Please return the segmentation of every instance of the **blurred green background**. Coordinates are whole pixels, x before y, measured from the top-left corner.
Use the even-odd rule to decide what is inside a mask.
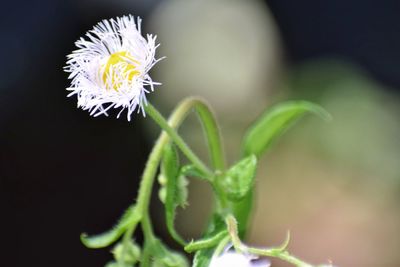
[[[279,244],[289,228],[292,233],[291,252],[316,263],[331,260],[339,266],[398,266],[400,262],[398,251],[400,247],[399,195],[400,173],[400,117],[399,96],[379,82],[358,64],[344,58],[329,55],[292,64],[285,60],[285,51],[276,23],[267,7],[256,1],[236,2],[230,3],[209,1],[184,3],[176,1],[163,5],[152,14],[151,29],[159,34],[162,44],[159,53],[168,57],[156,71],[164,85],[153,99],[168,112],[180,98],[194,94],[204,96],[214,107],[221,123],[227,153],[231,163],[237,160],[239,145],[245,129],[267,105],[289,99],[306,99],[322,105],[333,115],[334,121],[327,123],[310,116],[291,129],[264,159],[258,173],[256,205],[249,242],[260,246]],[[198,235],[198,221],[203,223],[208,210],[203,207],[209,191],[192,182],[192,202],[185,216],[178,222],[188,237]],[[191,144],[205,155],[200,128],[193,122],[182,131]],[[284,266],[281,262],[273,266]]]
[[[289,1],[124,1],[45,1],[3,2],[3,9],[8,11],[1,24],[3,34],[1,84],[0,173],[5,222],[6,238],[9,266],[101,266],[112,256],[106,251],[90,251],[78,242],[80,232],[98,233],[109,228],[135,197],[139,178],[149,150],[160,130],[153,123],[138,116],[130,123],[112,118],[90,118],[86,112],[75,109],[75,99],[66,99],[67,74],[62,72],[65,56],[74,49],[73,42],[100,20],[125,14],[140,15],[144,20],[144,32],[156,33],[161,44],[157,55],[167,57],[152,70],[152,78],[164,84],[148,97],[166,116],[183,97],[194,95],[205,97],[213,107],[221,124],[226,153],[231,164],[238,159],[240,142],[247,127],[269,105],[289,99],[304,99],[320,104],[332,114],[334,120],[328,123],[310,115],[303,119],[281,138],[263,159],[257,177],[256,208],[247,242],[259,246],[272,246],[281,243],[288,229],[292,234],[290,251],[302,258],[315,263],[332,261],[337,266],[373,266],[392,267],[400,265],[400,100],[398,92],[400,85],[400,68],[399,3],[395,1],[311,1],[304,3]],[[191,180],[189,206],[180,212],[177,222],[178,229],[189,239],[200,235],[212,205],[210,198],[211,190],[203,183]],[[203,158],[207,156],[200,127],[193,115],[181,129],[182,135]],[[155,196],[153,203],[153,217],[159,225],[158,233],[168,240],[163,223],[163,208]],[[273,266],[289,266],[275,260]]]

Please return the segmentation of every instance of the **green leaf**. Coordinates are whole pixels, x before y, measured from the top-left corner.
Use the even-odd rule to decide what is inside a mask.
[[[245,238],[249,225],[249,219],[252,211],[253,201],[253,190],[250,190],[244,197],[243,199],[239,201],[234,203],[233,210],[234,217],[237,219],[238,223],[238,227],[239,237],[241,238]]]
[[[135,205],[131,205],[125,212],[117,224],[110,230],[104,233],[97,235],[89,236],[85,233],[81,234],[81,241],[86,247],[91,248],[101,248],[106,247],[113,243],[120,238],[122,234],[126,231],[128,227],[132,226],[141,220],[141,216],[137,209]]]
[[[175,147],[172,143],[169,143],[164,147],[162,160],[161,165],[161,172],[164,176],[166,178],[165,182],[168,184],[169,179],[172,177],[177,177],[179,174],[179,170],[180,168],[179,163],[179,159],[178,154]]]
[[[179,175],[175,181],[168,182],[167,190],[165,207],[166,211],[166,222],[167,228],[172,237],[183,246],[186,242],[184,240],[176,231],[174,226],[174,222],[176,214],[176,209],[178,206],[185,207],[187,204],[187,188],[188,182],[184,176]]]
[[[274,106],[262,114],[257,120],[248,130],[245,135],[242,145],[242,153],[247,156],[247,155],[254,154],[259,157],[266,151],[268,150],[275,139],[281,135],[295,122],[306,113],[310,112],[315,114],[326,120],[330,120],[331,118],[330,114],[320,106],[306,101],[288,101]]]
[[[222,232],[226,231],[226,226],[224,218],[220,215],[214,212],[203,237],[201,238],[204,239],[211,238],[221,233]],[[212,257],[214,250],[216,246],[213,247],[197,250],[194,257],[193,262],[193,267],[208,267]],[[220,241],[224,239],[222,237],[222,239]]]
[[[165,212],[167,228],[172,237],[178,242],[183,245],[185,244],[184,239],[179,235],[175,229],[174,225],[174,221],[176,213],[176,208],[179,206],[184,207],[187,203],[187,198],[188,194],[187,187],[188,183],[186,179],[183,175],[180,175],[178,154],[175,148],[171,143],[165,147],[163,157],[161,168],[162,175],[164,175],[166,179],[165,191]],[[162,192],[160,190],[160,195]]]
[[[187,259],[181,254],[177,252],[171,250],[166,247],[157,239],[153,241],[155,242],[151,245],[151,252],[153,260],[151,266],[154,267],[188,267],[189,265]]]
[[[106,267],[120,267],[119,263],[118,263],[114,261],[112,261],[108,262],[105,266]]]
[[[207,249],[198,250],[195,254],[193,261],[193,267],[208,267],[210,263],[213,253],[213,249],[211,248]]]
[[[243,199],[253,186],[257,165],[257,158],[255,155],[251,155],[241,160],[230,168],[219,180],[229,200],[234,201],[239,201]]]

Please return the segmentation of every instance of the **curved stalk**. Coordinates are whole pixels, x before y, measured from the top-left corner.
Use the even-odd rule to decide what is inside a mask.
[[[199,117],[203,127],[205,133],[207,138],[211,161],[215,170],[224,171],[225,169],[225,160],[220,131],[214,115],[210,106],[207,105],[206,102],[199,99],[193,99],[195,105],[194,107]]]
[[[236,250],[240,253],[249,253],[255,255],[278,258],[282,260],[292,264],[298,267],[318,267],[305,262],[294,256],[289,253],[286,249],[289,242],[290,236],[289,234],[287,238],[284,243],[284,244],[279,247],[275,248],[265,249],[259,248],[249,247],[242,243],[238,235],[237,222],[233,215],[228,215],[226,218],[226,222],[228,230],[232,244]]]
[[[210,156],[214,169],[221,170],[225,168],[223,153],[219,131],[216,121],[209,107],[202,101],[195,98],[187,99],[187,102],[183,101],[181,105],[188,108],[182,115],[186,116],[190,108],[194,108],[199,116],[201,122],[203,126],[204,132],[205,132],[210,150]],[[198,157],[193,152],[185,142],[178,134],[174,128],[169,125],[169,124],[155,108],[149,103],[145,108],[145,110],[160,127],[164,130],[187,157],[198,169],[209,176],[213,174]]]
[[[146,107],[146,111],[164,130],[159,137],[149,156],[148,160],[145,167],[140,185],[137,201],[137,207],[144,218],[141,223],[143,232],[146,240],[151,240],[155,239],[150,220],[148,208],[153,184],[162,155],[164,146],[172,139],[187,157],[199,168],[206,173],[210,175],[210,180],[213,174],[191,150],[177,133],[176,130],[180,125],[192,109],[195,108],[203,125],[210,151],[213,166],[219,169],[223,169],[225,164],[219,132],[216,121],[212,113],[206,104],[202,100],[195,98],[188,98],[180,103],[174,111],[167,122],[157,110],[149,104]],[[144,260],[140,266],[148,266],[148,260]],[[126,234],[130,236],[133,232],[128,230]]]
[[[289,252],[285,251],[281,252],[277,252],[273,251],[254,248],[249,247],[246,251],[252,254],[263,256],[272,257],[278,258],[282,260],[292,264],[298,267],[314,267],[314,266],[303,261],[299,259],[294,256],[289,254]]]

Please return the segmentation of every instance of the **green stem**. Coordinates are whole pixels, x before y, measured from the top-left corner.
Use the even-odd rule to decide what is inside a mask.
[[[199,159],[185,142],[178,134],[173,127],[171,127],[161,114],[149,103],[144,107],[147,114],[164,130],[181,150],[186,156],[197,168],[208,176],[212,176],[213,174],[203,162]]]
[[[290,263],[298,267],[313,267],[313,265],[307,263],[289,254],[289,252],[285,251],[281,252],[277,252],[273,250],[266,250],[255,248],[250,248],[247,248],[247,252],[257,255],[271,257],[275,257]]]
[[[204,131],[209,149],[211,161],[216,172],[216,177],[218,179],[220,173],[225,170],[225,161],[221,138],[218,126],[214,115],[210,108],[206,103],[206,102],[198,98],[189,98],[182,102],[179,106],[182,110],[177,109],[176,112],[186,116],[191,109],[194,108],[198,115]],[[145,110],[160,127],[164,130],[187,157],[199,170],[206,174],[206,175],[211,182],[219,197],[217,200],[217,209],[221,210],[227,207],[228,203],[224,196],[223,191],[215,180],[214,175],[205,165],[193,152],[176,131],[150,103],[145,107]]]
[[[139,193],[137,201],[139,209],[145,209],[149,204],[152,187],[159,163],[161,159],[163,151],[163,147],[169,142],[171,137],[176,142],[180,144],[181,151],[186,151],[185,155],[195,164],[195,162],[200,163],[197,167],[205,165],[197,157],[190,149],[176,132],[176,130],[180,125],[193,107],[199,107],[200,118],[204,120],[203,124],[210,149],[212,151],[214,165],[221,167],[224,167],[224,161],[222,149],[218,128],[211,129],[213,125],[217,125],[214,117],[209,109],[207,110],[207,105],[202,100],[195,98],[188,98],[180,103],[174,111],[167,122],[155,108],[149,104],[146,106],[146,110],[151,117],[157,122],[159,122],[161,127],[165,129],[158,138],[150,154],[144,170],[139,190]],[[203,170],[207,169],[207,173],[211,172],[204,166]]]
[[[153,244],[156,239],[153,232],[152,225],[149,214],[148,209],[143,216],[141,226],[142,224],[142,229],[145,237],[145,241],[143,253],[141,260],[141,267],[149,267],[150,265],[150,257],[151,251]]]
[[[141,256],[140,265],[142,267],[149,267],[150,265],[151,249],[152,241],[146,240],[144,242],[144,246],[143,251]]]
[[[214,115],[211,108],[203,101],[199,100],[195,100],[197,104],[196,104],[195,108],[202,124],[205,133],[206,133],[210,155],[211,161],[215,170],[215,177],[212,183],[213,187],[216,192],[217,198],[216,209],[220,211],[224,210],[228,206],[228,202],[225,198],[223,191],[218,181],[221,175],[225,170],[226,166],[224,154],[220,132],[219,128]]]
[[[290,263],[298,267],[313,267],[313,266],[289,254],[289,252],[285,249],[288,244],[289,235],[287,239],[284,244],[281,248],[263,249],[248,247],[239,239],[236,219],[231,215],[226,216],[226,222],[231,241],[236,250],[240,253],[244,252],[256,255],[263,256],[279,258],[280,259]]]
[[[196,108],[204,128],[208,144],[210,148],[212,161],[214,166],[223,169],[225,164],[222,147],[216,121],[212,113],[206,104],[202,100],[194,98],[188,98],[180,103],[174,111],[167,122],[157,110],[152,105],[148,104],[145,108],[146,112],[162,127],[163,131],[157,140],[150,154],[143,173],[139,190],[137,201],[137,207],[142,216],[141,226],[146,240],[151,243],[155,238],[153,232],[149,215],[149,205],[153,184],[162,155],[164,146],[172,139],[194,165],[212,178],[213,174],[191,150],[177,133],[176,130],[190,112],[192,108]],[[149,263],[148,256],[144,251],[143,259],[141,266],[147,267]],[[128,228],[128,235],[133,234]]]

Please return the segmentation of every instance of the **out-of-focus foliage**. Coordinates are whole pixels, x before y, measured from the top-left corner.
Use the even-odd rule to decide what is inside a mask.
[[[303,97],[321,104],[334,116],[334,122],[327,124],[317,125],[314,121],[310,121],[311,126],[305,126],[303,134],[308,135],[317,128],[317,134],[315,139],[309,141],[310,145],[317,149],[327,157],[330,161],[353,168],[361,169],[383,182],[400,184],[400,97],[381,85],[369,78],[367,73],[349,64],[329,60],[310,63],[294,71],[290,79],[290,86],[295,97]],[[356,182],[368,182],[364,180]]]
[[[293,238],[292,249],[319,262],[322,251],[331,251],[331,257],[336,265],[357,266],[372,264],[387,266],[396,266],[400,259],[396,248],[400,247],[400,213],[398,208],[400,176],[400,119],[400,98],[395,93],[372,79],[368,74],[351,64],[332,60],[321,60],[297,66],[289,73],[281,89],[286,94],[285,98],[304,99],[320,104],[331,113],[333,120],[329,123],[322,123],[316,120],[307,120],[292,131],[267,155],[265,163],[260,165],[260,172],[263,179],[259,179],[257,198],[258,208],[253,226],[252,240],[257,243],[261,242],[267,237],[278,240],[277,232],[281,234],[288,229],[292,230]],[[379,244],[387,244],[382,248]]]
[[[158,72],[163,88],[160,92],[165,109],[171,108],[178,99],[191,94],[200,94],[209,99],[221,124],[229,162],[237,161],[242,137],[250,122],[268,105],[284,100],[295,100],[302,99],[319,104],[331,114],[333,119],[330,123],[308,118],[283,137],[260,162],[256,179],[256,210],[249,242],[261,244],[277,244],[289,228],[293,237],[291,247],[294,253],[316,262],[323,262],[327,259],[319,257],[330,250],[330,258],[338,266],[355,266],[376,265],[397,266],[400,260],[397,250],[400,245],[400,214],[398,210],[400,174],[400,123],[399,96],[374,80],[370,75],[354,65],[329,59],[298,65],[288,65],[286,76],[282,76],[281,46],[278,32],[266,7],[255,1],[239,1],[229,5],[224,1],[196,1],[190,2],[168,1],[161,5],[153,14],[152,30],[157,32],[162,43],[160,50],[167,58]],[[211,193],[204,183],[194,180],[189,187],[191,208],[178,214],[186,219],[176,221],[177,227],[184,236],[197,236],[205,222],[205,217],[211,207],[207,197]],[[207,157],[200,129],[194,125],[181,128],[182,133],[195,150]],[[262,49],[255,44],[262,44]]]
[[[281,103],[269,109],[262,115],[258,119],[247,131],[243,141],[242,150],[245,155],[254,154],[259,158],[268,149],[277,138],[281,135],[301,117],[308,112],[318,115],[326,120],[332,119],[329,113],[319,106],[313,103],[305,101],[290,101],[288,102]]]

